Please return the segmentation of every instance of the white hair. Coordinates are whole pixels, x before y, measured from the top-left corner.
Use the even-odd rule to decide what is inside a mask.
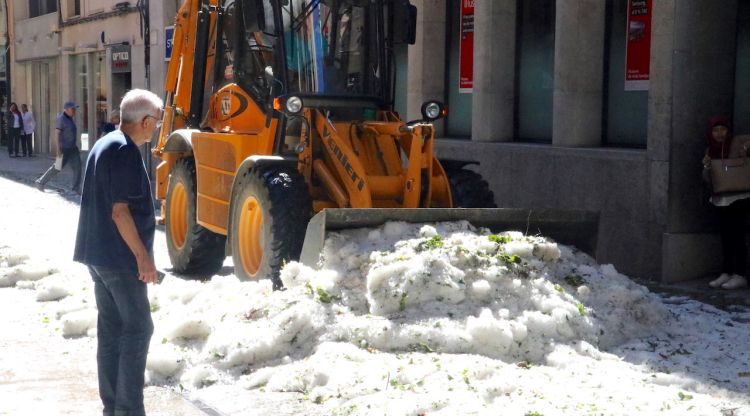
[[[147,90],[139,89],[134,89],[127,92],[123,98],[120,105],[120,115],[122,123],[137,123],[147,116],[152,116],[159,113],[163,106],[163,101],[155,94]]]

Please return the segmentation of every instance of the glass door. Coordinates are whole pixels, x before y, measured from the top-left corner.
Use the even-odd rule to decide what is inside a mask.
[[[106,74],[106,52],[100,52],[95,55],[94,64],[96,72],[95,75],[95,98],[95,112],[96,134],[96,138],[103,136],[103,127],[108,121],[108,108],[107,104],[108,92]],[[94,139],[90,142],[93,146]]]
[[[79,134],[82,139],[82,146],[85,150],[90,132],[89,125],[92,120],[89,104],[89,86],[88,81],[90,72],[88,58],[88,54],[71,55],[72,81],[72,86],[71,95],[73,99],[79,107],[77,111],[75,120]]]
[[[62,110],[58,92],[56,85],[58,85],[58,66],[56,61],[52,60],[32,62],[31,74],[32,80],[32,101],[30,104],[30,110],[34,115],[36,123],[36,129],[34,134],[33,143],[34,152],[45,153],[50,152],[50,140],[57,114]]]

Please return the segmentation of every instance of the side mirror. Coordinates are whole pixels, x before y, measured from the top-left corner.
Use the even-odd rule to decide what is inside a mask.
[[[394,44],[408,44],[412,45],[416,43],[417,9],[417,8],[409,3],[408,0],[402,0],[393,2],[394,7],[393,20],[393,34]]]
[[[261,32],[265,30],[265,19],[264,0],[255,0],[253,1],[247,1],[242,3],[243,20],[246,33],[247,32]]]

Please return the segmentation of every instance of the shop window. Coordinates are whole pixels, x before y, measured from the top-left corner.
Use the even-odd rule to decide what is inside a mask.
[[[461,62],[460,54],[462,35],[461,9],[463,1],[447,1],[448,11],[447,16],[449,21],[447,36],[448,46],[447,51],[448,55],[446,72],[447,80],[447,86],[446,91],[449,114],[445,122],[445,135],[454,138],[469,138],[471,134],[472,104],[472,92],[460,89],[461,64],[466,65],[466,62]],[[464,60],[471,59],[465,56]]]
[[[31,18],[51,13],[57,12],[57,0],[29,0],[29,17]]]
[[[517,49],[516,66],[516,91],[517,95],[515,112],[516,122],[516,136],[520,141],[551,142],[552,134],[552,111],[553,103],[555,28],[555,0],[526,0],[518,2]]]
[[[738,13],[736,63],[734,103],[734,112],[733,116],[734,130],[735,134],[750,134],[750,22],[750,0],[740,0],[738,3]]]
[[[646,147],[647,137],[648,91],[625,91],[625,71],[627,11],[627,0],[607,0],[606,11],[604,85],[603,116],[603,143],[608,146],[631,147]]]
[[[100,52],[94,56],[95,77],[95,81],[94,85],[95,89],[95,114],[96,118],[95,122],[97,127],[97,138],[103,136],[105,124],[109,122],[108,105],[107,107],[108,92],[106,76],[106,53]]]

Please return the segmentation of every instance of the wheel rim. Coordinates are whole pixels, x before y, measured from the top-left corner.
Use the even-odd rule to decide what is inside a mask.
[[[255,276],[259,269],[263,257],[262,238],[263,216],[259,202],[255,197],[250,196],[242,203],[239,219],[239,228],[238,243],[241,262],[243,269],[248,276]]]
[[[169,210],[170,214],[169,219],[169,228],[172,242],[179,250],[184,246],[186,239],[188,223],[187,214],[187,193],[183,183],[177,183],[173,189],[169,206]]]

